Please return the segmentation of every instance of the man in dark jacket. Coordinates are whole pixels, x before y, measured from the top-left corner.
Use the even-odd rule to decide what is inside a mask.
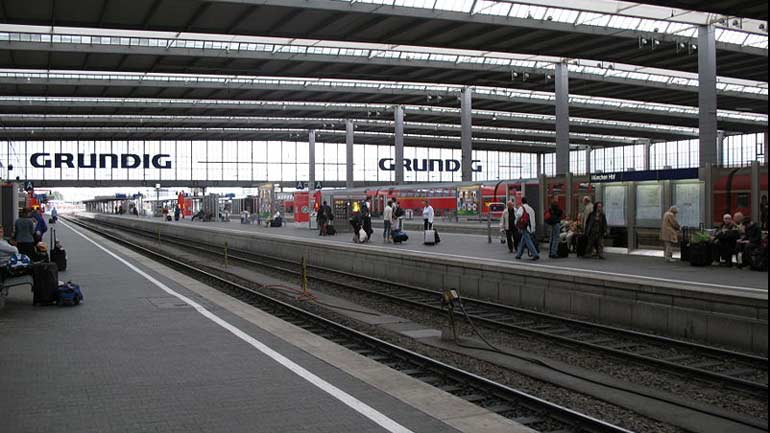
[[[754,249],[759,248],[762,240],[762,230],[759,224],[753,221],[750,216],[745,216],[739,212],[734,215],[734,220],[739,229],[739,237],[736,244],[736,256],[739,257],[737,265],[740,268],[751,264],[751,254]]]
[[[319,236],[324,236],[327,234],[328,214],[327,210],[328,206],[325,200],[319,208],[316,218],[319,229]]]
[[[588,257],[589,253],[593,252],[592,256],[600,259],[604,259],[603,250],[603,239],[606,235],[608,231],[608,226],[606,216],[603,211],[603,202],[596,202],[593,211],[589,216],[586,222],[586,226],[585,233],[588,238],[588,246],[584,257]]]
[[[733,267],[732,257],[736,250],[737,241],[740,234],[738,227],[730,214],[725,214],[723,217],[723,223],[716,232],[714,238],[714,245],[719,257],[718,257],[720,266]]]
[[[549,258],[559,258],[558,252],[560,240],[561,227],[561,223],[563,212],[555,200],[551,204],[549,209],[546,213],[545,223],[550,227]]]

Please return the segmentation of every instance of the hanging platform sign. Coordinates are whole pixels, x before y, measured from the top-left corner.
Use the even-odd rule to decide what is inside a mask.
[[[648,171],[633,171],[609,173],[595,173],[590,176],[590,183],[632,182],[651,181],[698,179],[698,168],[686,168],[684,169],[652,170]]]

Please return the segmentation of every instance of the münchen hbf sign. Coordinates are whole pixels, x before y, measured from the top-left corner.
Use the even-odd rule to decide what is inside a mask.
[[[62,153],[33,153],[30,158],[30,163],[32,167],[39,168],[113,168],[132,169],[141,167],[145,169],[172,169],[171,155],[165,154],[150,155],[148,154],[141,155],[135,154],[97,154],[93,153],[89,154],[79,153],[80,154]]]
[[[404,159],[403,163],[405,171],[416,172],[458,172],[461,168],[461,162],[453,159]],[[395,171],[395,160],[392,158],[384,158],[379,160],[379,169],[385,171]],[[479,160],[472,160],[472,171],[478,173],[482,172],[482,167]]]

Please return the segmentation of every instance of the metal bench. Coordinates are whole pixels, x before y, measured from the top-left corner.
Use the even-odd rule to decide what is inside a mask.
[[[5,298],[8,294],[8,290],[11,288],[20,287],[28,287],[31,291],[33,287],[33,279],[31,275],[22,275],[24,276],[10,277],[4,277],[0,282],[0,298]],[[4,299],[0,300],[0,306],[4,305]]]

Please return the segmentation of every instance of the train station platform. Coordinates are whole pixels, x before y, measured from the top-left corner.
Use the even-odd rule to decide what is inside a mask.
[[[122,247],[62,222],[54,226],[69,255],[69,270],[60,274],[60,280],[77,282],[84,289],[85,303],[75,307],[33,307],[29,290],[11,291],[0,317],[0,410],[4,432],[95,432],[214,432],[313,433],[508,432],[529,432],[525,428],[387,368],[245,304]]]
[[[578,258],[573,254],[567,259],[548,259],[547,245],[541,245],[541,260],[537,263],[530,262],[525,255],[520,263],[533,268],[584,273],[588,272],[599,276],[657,281],[707,289],[768,290],[767,273],[725,268],[714,266],[703,268],[693,267],[683,262],[668,263],[651,254],[635,254],[615,253],[616,249],[606,248],[608,260],[599,260]],[[376,228],[371,241],[362,245],[441,257],[451,257],[490,263],[513,263],[517,262],[509,252],[506,245],[501,244],[497,224],[493,228],[493,237],[490,245],[485,225],[481,234],[445,232],[443,223],[438,222],[434,225],[440,233],[442,242],[434,246],[425,246],[422,242],[422,225],[415,222],[404,227],[410,237],[409,241],[401,244],[384,243],[381,229]],[[277,229],[254,224],[241,224],[237,221],[225,222],[195,222],[185,219],[170,224],[193,224],[199,227],[217,227],[231,230],[284,235],[304,239],[316,239],[325,242],[341,244],[352,244],[352,233],[342,232],[334,236],[318,237],[318,231],[295,223],[288,223]],[[160,218],[147,218],[152,221],[163,222]]]
[[[331,237],[319,237],[316,231],[290,224],[278,229],[236,223],[166,222],[159,219],[82,213],[83,218],[90,218],[155,235],[194,242],[219,250],[227,244],[231,248],[298,262],[304,259],[312,265],[350,273],[362,273],[368,276],[434,290],[457,289],[465,296],[618,326],[622,326],[677,338],[683,338],[755,353],[767,353],[767,274],[744,269],[694,268],[685,263],[667,263],[660,258],[610,254],[606,260],[572,258],[534,262],[526,259],[516,260],[498,240],[488,244],[486,236],[442,233],[442,242],[435,246],[423,246],[420,232],[411,232],[411,240],[401,245],[385,244],[377,233],[370,244],[353,244],[350,232]]]

